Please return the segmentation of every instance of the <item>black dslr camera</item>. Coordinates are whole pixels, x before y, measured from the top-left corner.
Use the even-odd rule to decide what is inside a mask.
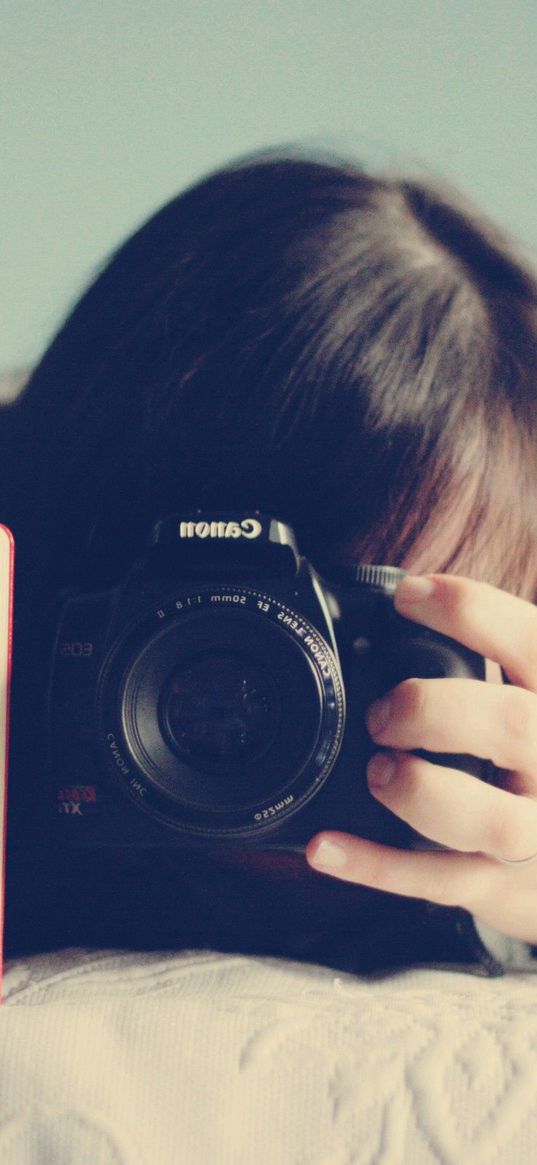
[[[455,642],[401,618],[394,610],[392,595],[403,572],[391,567],[361,566],[343,569],[334,580],[323,580],[297,549],[291,528],[263,514],[198,514],[170,516],[156,525],[148,550],[119,587],[106,592],[67,598],[58,623],[48,695],[50,802],[59,844],[78,846],[200,846],[209,843],[301,849],[319,829],[340,829],[408,849],[429,844],[376,801],[368,792],[364,768],[374,748],[364,726],[364,713],[371,701],[407,677],[461,676],[484,679],[484,660]],[[474,757],[436,757],[432,759],[485,777],[484,769]]]

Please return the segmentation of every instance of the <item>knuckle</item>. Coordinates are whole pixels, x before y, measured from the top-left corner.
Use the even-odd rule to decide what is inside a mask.
[[[434,884],[434,901],[440,905],[445,906],[457,906],[461,905],[461,898],[457,881],[449,864],[443,862],[438,864],[438,869],[436,873]],[[426,895],[423,897],[431,897],[431,891],[429,887]]]
[[[530,633],[524,637],[523,650],[524,678],[534,687],[537,688],[537,612],[532,607],[532,624]]]
[[[398,707],[398,711],[405,719],[415,721],[423,719],[426,713],[428,705],[428,691],[426,682],[418,678],[409,678],[401,683],[396,690],[396,699]]]
[[[442,868],[438,878],[438,893],[435,901],[444,906],[461,907],[475,913],[477,907],[487,889],[488,875],[475,865],[473,856],[469,856],[468,861],[454,869],[451,862],[447,862]]]
[[[426,784],[423,771],[424,764],[422,760],[411,753],[399,753],[397,760],[397,775],[402,779],[396,783],[396,789],[404,795],[405,802],[411,803],[416,801],[420,802],[426,790]]]
[[[452,622],[459,626],[471,625],[474,621],[475,585],[472,580],[457,576],[451,576],[443,582],[441,598],[442,603]]]
[[[482,851],[493,856],[506,857],[512,854],[516,855],[520,847],[520,824],[512,812],[505,811],[501,814],[496,812],[489,815],[483,823],[482,843]]]
[[[392,744],[402,749],[408,749],[434,747],[432,740],[435,735],[438,710],[434,702],[434,694],[430,686],[431,682],[420,678],[409,678],[401,683],[395,691],[394,706],[394,717],[392,727]],[[408,769],[409,776],[412,770]]]
[[[537,703],[533,694],[517,687],[507,687],[500,692],[506,698],[502,700],[503,708],[503,722],[502,727],[508,738],[518,744],[526,745],[531,743],[537,753]]]
[[[375,889],[384,889],[386,885],[387,875],[389,872],[389,856],[380,850],[371,856],[367,875],[367,884]]]
[[[457,896],[457,901],[451,904],[463,907],[471,913],[477,916],[481,913],[483,904],[490,900],[491,886],[489,871],[474,867],[470,876],[465,876],[464,883],[460,885],[460,891]]]

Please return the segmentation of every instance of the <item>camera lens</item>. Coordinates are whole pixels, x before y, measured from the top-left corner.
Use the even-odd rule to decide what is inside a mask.
[[[173,670],[161,693],[159,712],[164,734],[173,749],[186,760],[204,764],[245,762],[257,758],[271,746],[281,711],[276,685],[266,668],[236,654],[211,651],[191,660],[184,661]]]
[[[341,742],[344,722],[344,696],[337,663],[326,642],[309,622],[278,600],[251,588],[221,585],[185,593],[134,625],[108,656],[100,678],[98,700],[103,740],[116,774],[144,809],[192,834],[216,837],[265,829],[295,811],[317,792],[335,762]]]

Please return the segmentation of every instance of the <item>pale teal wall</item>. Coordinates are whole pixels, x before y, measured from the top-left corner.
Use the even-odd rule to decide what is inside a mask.
[[[105,254],[148,213],[187,182],[230,157],[269,144],[296,141],[336,148],[368,161],[443,173],[461,186],[520,239],[537,250],[537,0],[309,0],[49,0],[3,0],[2,71],[6,113],[2,133],[4,184],[0,369],[34,360],[65,310]]]

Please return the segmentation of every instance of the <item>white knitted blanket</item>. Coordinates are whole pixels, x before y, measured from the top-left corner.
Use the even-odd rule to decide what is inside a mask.
[[[146,954],[72,949],[7,963],[4,1002],[0,1010],[0,1161],[9,1165],[291,1165],[532,1165],[537,1159],[537,977],[527,970],[513,970],[498,980],[430,967],[366,979],[282,960],[195,952]]]

